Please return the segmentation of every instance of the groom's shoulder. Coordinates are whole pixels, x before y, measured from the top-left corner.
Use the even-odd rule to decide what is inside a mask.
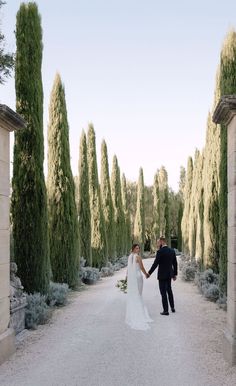
[[[173,248],[169,247],[167,247],[166,250],[167,253],[170,254],[175,255],[175,250]]]

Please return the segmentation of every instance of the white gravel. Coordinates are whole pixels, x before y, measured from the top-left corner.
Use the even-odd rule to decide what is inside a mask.
[[[194,286],[178,279],[174,286],[177,313],[166,317],[160,315],[161,305],[155,272],[144,284],[144,299],[154,321],[149,331],[133,331],[124,324],[125,304],[126,295],[120,292],[115,286],[117,280],[124,277],[125,269],[111,278],[104,279],[95,286],[90,287],[85,291],[72,294],[69,305],[54,312],[53,318],[49,325],[41,326],[35,331],[29,332],[19,345],[15,355],[0,367],[0,386],[158,386],[236,386],[236,367],[230,368],[222,358],[222,339],[226,316],[225,312],[218,309],[216,305],[203,299]],[[151,267],[152,259],[144,261],[147,268]]]

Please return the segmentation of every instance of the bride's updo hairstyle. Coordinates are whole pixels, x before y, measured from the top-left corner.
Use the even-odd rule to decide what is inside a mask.
[[[133,252],[137,246],[140,247],[140,245],[138,244],[133,244],[132,247],[131,251]]]

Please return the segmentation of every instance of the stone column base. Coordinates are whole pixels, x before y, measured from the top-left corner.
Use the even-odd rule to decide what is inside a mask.
[[[5,333],[0,334],[0,364],[1,364],[9,358],[15,351],[15,333],[13,329],[9,328],[4,332]]]
[[[223,341],[223,354],[225,359],[229,364],[233,366],[236,365],[236,336],[233,337],[231,333],[227,330],[226,329]]]

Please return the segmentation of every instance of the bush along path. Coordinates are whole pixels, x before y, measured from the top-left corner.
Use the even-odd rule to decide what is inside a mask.
[[[116,287],[117,281],[125,277],[126,267],[112,276],[99,281],[85,291],[71,293],[68,306],[55,310],[50,324],[42,326],[31,332],[19,346],[15,355],[7,362],[2,365],[0,371],[0,386],[77,386],[85,384],[91,386],[118,386],[122,385],[139,386],[231,386],[236,384],[236,369],[228,366],[222,357],[222,331],[225,325],[226,313],[211,302],[205,300],[198,291],[197,287],[178,279],[173,285],[176,302],[176,313],[165,317],[160,315],[161,303],[156,275],[152,275],[150,279],[144,281],[144,301],[154,321],[149,331],[138,331],[132,330],[124,324],[126,295]],[[144,264],[147,270],[151,267],[153,259],[145,259]]]
[[[211,268],[205,269],[203,270],[199,262],[196,261],[196,260],[182,254],[180,257],[180,266],[181,276],[183,280],[189,282],[193,282],[198,288],[200,292],[206,299],[216,303],[225,310],[227,309],[227,304],[226,306],[227,299],[225,295],[220,288],[220,279],[219,274],[215,273]]]
[[[57,307],[66,306],[68,295],[70,291],[68,284],[64,283],[58,283],[50,282],[48,293],[44,295],[39,293],[26,294],[27,300],[26,314],[25,325],[27,329],[36,329],[38,325],[46,324],[52,316],[53,310]],[[106,266],[100,269],[88,266],[85,266],[86,260],[83,258],[80,259],[80,267],[78,281],[81,284],[76,288],[79,292],[85,284],[92,285],[96,284],[97,281],[104,277],[113,276],[115,272],[127,266],[128,256],[124,256],[116,260],[114,264],[108,262]]]

